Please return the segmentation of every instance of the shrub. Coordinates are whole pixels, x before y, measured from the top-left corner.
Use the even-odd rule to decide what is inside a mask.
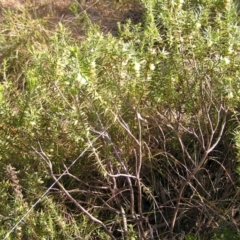
[[[5,167],[10,164],[18,170],[19,185],[23,189],[20,201],[10,189],[15,187],[10,177],[2,176],[1,201],[4,221],[9,218],[16,208],[20,206],[21,210],[15,212],[13,223],[4,225],[1,237],[13,230],[14,239],[23,237],[27,239],[49,238],[118,239],[186,239],[207,239],[219,237],[216,229],[226,226],[238,230],[237,214],[231,214],[238,208],[239,194],[239,178],[236,172],[238,143],[238,127],[239,77],[239,20],[234,3],[214,0],[196,1],[141,1],[145,9],[145,22],[133,26],[129,21],[126,25],[119,25],[119,36],[103,35],[96,26],[90,27],[86,40],[81,43],[71,38],[70,33],[59,23],[58,28],[52,32],[46,30],[42,22],[37,22],[37,30],[33,28],[37,21],[26,15],[5,14],[6,22],[0,27],[6,31],[0,38],[2,49],[2,81],[0,90],[1,112],[2,119],[0,131],[1,164]],[[29,215],[24,216],[24,222],[17,222],[28,209]],[[39,205],[35,204],[37,199],[42,200]]]

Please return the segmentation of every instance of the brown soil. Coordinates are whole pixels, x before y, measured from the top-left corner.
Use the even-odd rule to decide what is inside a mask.
[[[142,9],[138,0],[67,0],[0,0],[1,13],[3,9],[10,9],[14,11],[18,11],[20,13],[26,9],[28,9],[34,17],[46,20],[50,28],[55,28],[59,22],[70,29],[74,37],[78,39],[84,39],[86,30],[87,30],[90,24],[97,24],[104,33],[110,33],[116,36],[117,34],[117,22],[125,22],[128,18],[135,24],[142,21]],[[2,21],[3,17],[1,17]]]

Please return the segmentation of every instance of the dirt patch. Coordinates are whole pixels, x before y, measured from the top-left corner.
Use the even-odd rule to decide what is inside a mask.
[[[97,24],[104,33],[110,33],[116,36],[117,34],[117,22],[124,22],[128,19],[131,19],[134,24],[142,21],[143,10],[138,0],[96,0],[46,0],[0,0],[1,9],[11,9],[20,13],[28,9],[34,17],[46,20],[50,28],[55,28],[60,21],[65,26],[70,29],[74,37],[78,39],[81,39],[85,37],[85,33],[89,26],[89,24]]]

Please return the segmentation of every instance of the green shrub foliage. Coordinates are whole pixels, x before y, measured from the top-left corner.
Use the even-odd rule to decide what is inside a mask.
[[[0,49],[1,70],[0,89],[0,161],[2,168],[0,192],[0,237],[7,239],[239,239],[239,174],[238,160],[240,147],[238,114],[239,108],[240,86],[240,32],[237,8],[231,0],[206,0],[198,1],[182,0],[141,0],[145,15],[142,23],[134,25],[129,21],[119,26],[118,36],[105,35],[94,25],[88,29],[86,40],[80,42],[72,38],[70,33],[60,22],[54,31],[47,29],[45,21],[34,18],[26,11],[22,13],[4,12],[5,21],[1,22]]]

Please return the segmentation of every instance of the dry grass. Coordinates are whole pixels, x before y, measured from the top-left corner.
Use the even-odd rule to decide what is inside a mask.
[[[86,1],[80,4],[81,1],[71,0],[38,0],[40,1],[32,0],[0,0],[1,9],[10,9],[14,11],[18,11],[20,13],[27,9],[32,13],[34,17],[46,20],[51,29],[55,27],[60,22],[70,30],[75,38],[79,39],[83,39],[85,35],[85,32],[90,23],[99,25],[101,30],[105,33],[111,33],[116,36],[117,34],[117,22],[123,22],[127,19],[131,19],[133,23],[139,23],[142,19],[142,9],[138,0],[130,1],[106,0]],[[88,16],[88,25],[86,22],[86,12]],[[0,20],[4,20],[2,13]],[[74,8],[77,11],[73,11]]]

